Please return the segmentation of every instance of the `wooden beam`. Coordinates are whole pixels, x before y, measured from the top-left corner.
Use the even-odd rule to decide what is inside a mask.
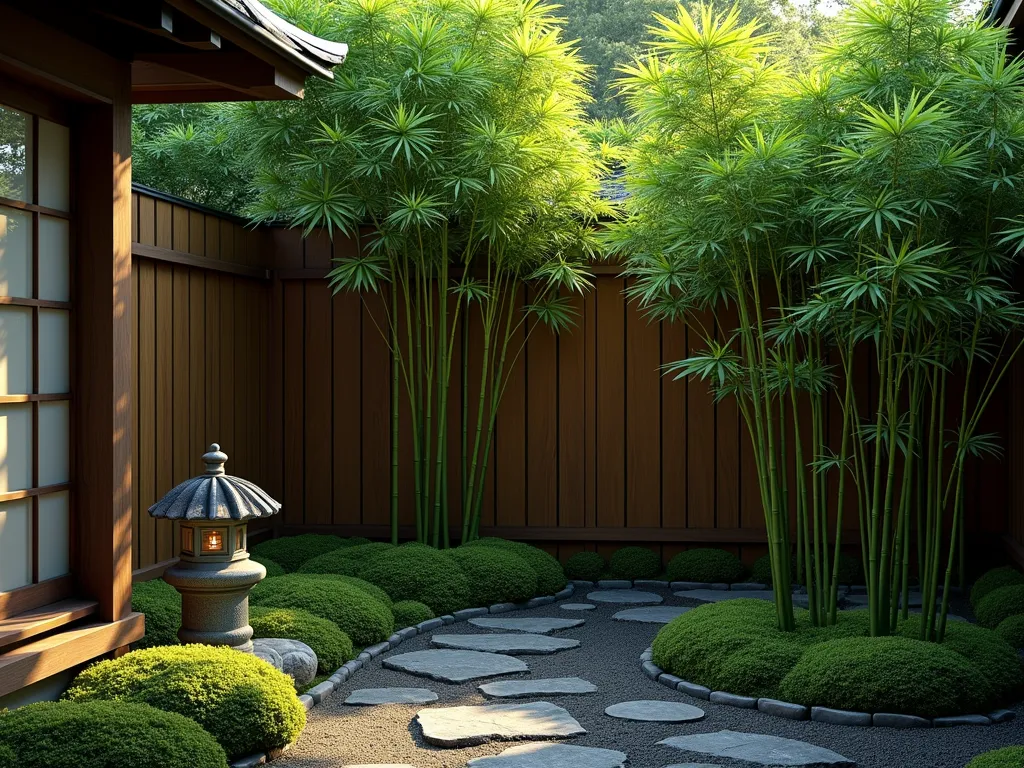
[[[146,567],[140,568],[133,571],[132,578],[133,583],[144,582],[162,577],[165,570],[178,562],[178,558],[171,558]]]
[[[73,668],[130,644],[144,636],[144,616],[140,613],[129,613],[117,621],[92,624],[47,636],[0,655],[0,696],[6,695],[58,673]]]
[[[263,280],[270,280],[270,275],[268,270],[206,257],[196,256],[185,252],[137,243],[132,243],[132,255],[137,257],[177,264],[213,271],[232,274],[244,277]]]
[[[273,66],[243,51],[200,51],[183,53],[147,52],[141,51],[136,53],[136,59],[188,74],[208,82],[218,83],[235,88],[249,89],[263,85],[274,85],[276,73]]]
[[[69,599],[35,609],[0,621],[0,648],[18,643],[35,636],[46,633],[91,615],[95,612],[98,606],[95,601],[76,599]]]
[[[74,580],[71,575],[53,578],[39,583],[0,593],[0,619],[6,619],[36,608],[55,603],[70,596],[73,590]]]

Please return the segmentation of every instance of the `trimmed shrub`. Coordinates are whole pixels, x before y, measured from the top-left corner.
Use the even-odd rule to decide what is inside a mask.
[[[606,568],[606,560],[596,552],[581,551],[570,556],[563,567],[564,572],[568,579],[591,581],[596,581],[602,577]]]
[[[995,631],[1000,637],[1003,640],[1014,649],[1020,649],[1024,648],[1024,613],[1006,618],[998,625]]]
[[[250,611],[250,622],[256,638],[283,638],[301,641],[310,647],[316,653],[318,661],[318,671],[322,674],[330,675],[343,664],[354,657],[352,640],[333,622],[304,610],[283,608],[269,608],[254,606]]]
[[[864,712],[889,712],[932,717],[983,711],[992,700],[992,694],[986,682],[978,677],[976,667],[958,653],[937,644],[896,636],[844,638],[811,645],[779,685],[780,698],[797,703]]]
[[[258,557],[267,557],[280,565],[288,572],[297,571],[305,562],[320,555],[346,546],[346,540],[332,535],[310,534],[299,535],[273,539],[258,543],[250,551]]]
[[[470,588],[469,581],[460,569],[453,566],[452,560],[441,552],[428,546],[404,547],[383,550],[367,560],[359,572],[359,577],[378,585],[395,601],[413,600],[426,604],[437,616],[470,606]]]
[[[970,761],[965,768],[1024,768],[1024,746],[1009,746],[981,754]]]
[[[352,537],[347,540],[348,546],[356,546],[368,544],[372,543],[370,539],[364,537],[360,537]]]
[[[637,579],[653,579],[661,573],[662,567],[660,556],[654,552],[644,547],[634,546],[626,546],[613,553],[609,565],[611,575],[616,578],[632,580]]]
[[[527,562],[513,552],[494,547],[460,547],[446,552],[464,573],[469,583],[470,603],[475,607],[483,607],[502,602],[519,603],[537,595],[537,575]]]
[[[754,582],[771,586],[773,583],[773,577],[770,556],[766,554],[757,559],[750,568],[750,579]]]
[[[81,672],[64,695],[67,700],[77,702],[105,700],[147,704],[168,712],[175,712],[195,720],[215,737],[230,759],[285,746],[296,739],[305,725],[306,713],[295,692],[291,678],[255,656],[224,647],[186,645],[174,647],[142,649],[118,658],[99,662]]]
[[[106,768],[228,768],[225,752],[214,737],[193,720],[180,714],[162,711],[146,704],[109,701],[78,702],[38,702],[0,715],[0,766],[24,768],[88,768],[99,766]]]
[[[403,628],[415,625],[436,617],[434,612],[427,606],[417,601],[411,600],[405,600],[394,603],[392,610],[394,615],[396,628]]]
[[[990,570],[981,576],[973,585],[970,594],[970,603],[976,610],[981,600],[993,591],[1002,587],[1024,584],[1024,574],[1009,565]]]
[[[977,620],[983,626],[993,629],[1008,617],[1024,614],[1024,584],[1000,587],[994,590],[981,599],[975,609]]]
[[[712,583],[733,583],[741,580],[745,574],[745,568],[737,556],[722,549],[710,548],[698,548],[685,551],[675,556],[668,564],[667,572],[671,581],[707,582]]]
[[[348,547],[323,554],[309,560],[299,569],[299,573],[332,574],[355,577],[367,561],[380,553],[395,548],[389,543],[376,542]]]
[[[335,579],[353,586],[364,591],[389,607],[391,607],[393,602],[389,595],[381,588],[363,579],[352,576],[345,576],[333,574],[321,574],[325,577]]]
[[[265,580],[256,586],[250,594],[250,602],[256,606],[272,608],[292,608],[304,610],[333,622],[348,635],[356,646],[363,647],[381,642],[389,637],[394,628],[393,616],[387,606],[364,590],[335,578],[326,577],[310,574],[291,574],[284,576]]]
[[[746,644],[722,661],[718,668],[716,690],[723,690],[740,695],[774,698],[779,697],[779,685],[788,672],[799,660],[805,649],[800,645],[780,640],[764,640]]]
[[[131,600],[132,610],[145,614],[145,636],[134,644],[133,648],[144,648],[180,644],[177,633],[181,623],[181,596],[175,589],[161,579],[156,579],[132,584],[132,596]]]
[[[267,578],[285,575],[287,573],[281,565],[269,558],[250,555],[250,559],[263,565],[266,570],[266,576]]]
[[[538,581],[537,594],[542,596],[553,595],[565,588],[567,581],[565,574],[558,560],[546,552],[536,547],[519,542],[492,537],[488,537],[471,542],[467,546],[478,546],[501,547],[510,550],[527,562],[536,573]]]

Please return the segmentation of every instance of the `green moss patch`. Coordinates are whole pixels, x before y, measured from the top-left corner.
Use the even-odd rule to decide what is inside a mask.
[[[607,564],[603,556],[595,552],[582,551],[574,554],[568,558],[563,567],[564,572],[567,577],[574,580],[596,581],[601,578],[607,568]]]
[[[180,644],[177,634],[181,621],[181,596],[175,589],[161,579],[132,584],[132,611],[145,613],[145,636],[134,644],[135,649]]]
[[[290,574],[285,576],[264,580],[250,592],[250,603],[255,606],[274,608],[297,608],[332,621],[349,636],[356,646],[364,647],[386,640],[394,630],[393,615],[387,606],[364,590],[335,578],[308,574]]]
[[[658,554],[644,547],[634,546],[628,546],[620,549],[613,553],[609,563],[610,574],[615,578],[632,580],[639,579],[652,579],[658,576],[662,570],[661,558]]]
[[[1024,746],[1010,746],[990,751],[978,756],[973,759],[967,764],[966,768],[1024,768]]]
[[[1024,615],[1019,615],[1006,618],[998,625],[995,631],[1007,644],[1016,649],[1020,649],[1024,648]]]
[[[990,570],[981,576],[973,585],[970,595],[970,603],[976,610],[982,599],[995,590],[1004,587],[1024,584],[1024,574],[1009,565]]]
[[[453,566],[452,560],[442,552],[426,546],[404,547],[384,549],[366,560],[359,572],[359,576],[383,589],[394,601],[413,600],[426,604],[437,616],[470,607],[470,584],[461,570]]]
[[[434,613],[427,605],[410,599],[393,603],[392,610],[394,615],[396,628],[403,628],[415,625],[436,617]]]
[[[300,535],[273,539],[261,542],[251,548],[251,553],[259,558],[268,558],[281,566],[288,572],[295,572],[307,561],[324,553],[338,549],[347,545],[347,540],[336,536],[317,534],[302,534]]]
[[[266,570],[266,577],[273,577],[285,575],[287,572],[282,566],[273,560],[267,557],[262,557],[254,555],[250,555],[250,559],[263,565]]]
[[[496,547],[460,547],[447,551],[448,555],[465,575],[469,584],[471,605],[476,607],[505,602],[519,603],[537,595],[537,575],[527,562],[515,553]]]
[[[713,548],[698,548],[685,551],[675,556],[667,565],[667,573],[670,581],[685,581],[715,583],[733,583],[741,580],[745,576],[746,568],[737,556],[724,550]]]
[[[499,547],[509,550],[523,559],[536,573],[538,582],[537,587],[537,594],[546,596],[555,594],[565,588],[567,581],[565,574],[558,560],[548,553],[536,547],[524,543],[490,537],[471,542],[468,546],[476,546]]]
[[[356,545],[322,554],[307,561],[299,568],[300,573],[331,574],[350,576],[356,576],[368,560],[382,552],[394,549],[393,544],[377,542]]]
[[[86,768],[93,765],[108,768],[228,768],[225,752],[214,737],[193,720],[180,714],[162,711],[146,704],[109,701],[93,701],[78,703],[65,701],[37,703],[0,714],[0,765],[21,768]]]
[[[331,578],[351,585],[367,593],[377,599],[384,604],[391,607],[393,601],[387,593],[379,587],[363,579],[352,576],[346,576],[331,574],[323,574],[324,577]]]
[[[982,598],[975,607],[975,611],[978,622],[983,626],[993,629],[1006,619],[1012,616],[1024,614],[1024,584],[1000,587],[995,589]]]
[[[354,658],[352,639],[333,622],[303,610],[283,608],[270,608],[255,606],[250,609],[250,622],[256,638],[283,638],[301,641],[310,647],[317,655],[319,673],[330,675],[346,662]]]
[[[194,720],[213,736],[231,759],[284,746],[297,738],[305,724],[306,712],[296,695],[291,678],[260,659],[229,648],[197,645],[136,650],[116,659],[99,662],[80,673],[64,696],[71,702],[116,701],[150,705],[166,712],[174,712]]]

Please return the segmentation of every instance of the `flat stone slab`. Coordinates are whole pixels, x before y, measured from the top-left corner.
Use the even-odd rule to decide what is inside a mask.
[[[565,603],[559,606],[562,610],[575,611],[588,611],[596,609],[597,606],[590,603]]]
[[[699,754],[747,761],[761,765],[775,767],[826,768],[856,768],[856,762],[828,749],[800,741],[774,736],[744,733],[724,730],[717,732],[674,737],[663,740],[660,744]]]
[[[541,701],[528,703],[446,707],[420,710],[416,718],[428,743],[443,747],[463,747],[477,745],[497,740],[533,740],[566,738],[584,734],[586,730],[564,709],[548,702]]]
[[[348,705],[367,706],[372,706],[394,704],[423,704],[438,700],[438,695],[429,689],[419,688],[414,688],[392,687],[394,688],[380,688],[360,689],[352,691],[344,703]]]
[[[473,626],[486,629],[536,634],[547,634],[581,626],[585,623],[583,619],[535,618],[488,618],[472,618],[468,623]]]
[[[774,601],[774,590],[727,590],[705,589],[692,589],[673,593],[678,597],[699,600],[706,602],[716,602],[735,599],[746,598]]]
[[[543,743],[539,744],[527,744],[510,748],[498,755],[476,758],[467,762],[467,768],[624,768],[628,759],[626,754],[614,750],[558,744]]]
[[[466,634],[436,635],[431,638],[431,642],[435,647],[485,652],[499,654],[547,655],[581,646],[579,640],[551,637],[542,635],[523,633],[499,633],[494,634]]]
[[[588,600],[605,603],[622,604],[660,604],[664,601],[662,597],[651,592],[628,589],[619,589],[615,590],[599,590],[590,592],[587,596]]]
[[[621,719],[645,722],[662,722],[677,723],[698,721],[705,717],[704,710],[688,704],[677,702],[650,700],[643,700],[619,703],[608,707],[605,711],[606,715]]]
[[[531,698],[539,696],[568,695],[579,695],[597,692],[597,686],[590,682],[578,677],[561,678],[512,680],[487,683],[479,686],[479,690],[487,696],[494,698]]]
[[[689,611],[691,607],[667,606],[654,606],[638,608],[626,609],[613,615],[613,620],[657,624],[667,624],[679,616]]]
[[[529,671],[527,664],[521,660],[505,655],[468,650],[432,649],[401,654],[385,658],[382,663],[384,667],[444,682],[461,683],[477,679]]]

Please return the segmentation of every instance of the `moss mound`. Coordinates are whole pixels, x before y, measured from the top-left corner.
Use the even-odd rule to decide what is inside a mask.
[[[214,737],[193,720],[180,714],[162,711],[146,704],[105,701],[75,703],[65,701],[38,703],[0,714],[0,766],[5,764],[3,752],[8,751],[7,765],[22,768],[193,768],[228,768],[225,753]]]
[[[394,628],[393,616],[387,606],[364,590],[338,579],[309,574],[290,574],[285,576],[264,580],[253,589],[250,595],[251,604],[259,607],[300,609],[333,622],[350,637],[354,644],[361,647],[381,642],[389,637]]]
[[[717,670],[719,689],[745,696],[776,698],[780,696],[779,687],[782,680],[790,669],[798,662],[804,651],[800,645],[778,640],[765,640],[746,643],[722,662]]]
[[[1007,618],[1000,623],[995,630],[1002,640],[1015,649],[1020,649],[1024,648],[1024,614],[1013,616]]]
[[[363,579],[352,576],[345,576],[333,574],[322,574],[321,576],[337,580],[355,587],[365,592],[375,598],[389,607],[391,607],[393,602],[389,595],[381,588]]]
[[[460,547],[446,552],[468,579],[470,591],[470,603],[475,607],[485,607],[496,603],[509,602],[516,603],[525,601],[537,594],[537,574],[524,559],[510,551],[494,547]]]
[[[412,600],[406,600],[394,603],[392,610],[394,615],[396,628],[403,628],[415,625],[436,617],[429,607],[422,603]]]
[[[269,608],[254,606],[250,611],[250,622],[256,638],[283,638],[301,641],[310,647],[317,655],[319,673],[330,675],[343,664],[354,657],[352,639],[333,622],[303,610],[282,608]]]
[[[771,567],[770,555],[766,554],[757,559],[750,568],[750,577],[753,582],[769,585],[773,585],[773,577]]]
[[[667,573],[671,581],[682,581],[720,583],[733,583],[741,580],[745,574],[745,567],[736,555],[721,549],[711,548],[698,548],[685,551],[675,556],[667,565]]]
[[[605,559],[596,552],[581,551],[569,557],[563,567],[564,572],[568,579],[591,581],[597,581],[604,573],[607,565]]]
[[[395,548],[392,544],[378,542],[357,545],[329,552],[310,559],[299,568],[299,573],[332,574],[355,577],[367,561],[382,552]]]
[[[181,621],[181,596],[175,589],[161,579],[135,583],[132,587],[131,610],[145,614],[145,636],[134,644],[133,648],[144,648],[180,644],[177,634]]]
[[[1006,619],[1012,616],[1024,614],[1024,584],[1000,587],[994,590],[981,599],[975,608],[975,612],[978,622],[983,626],[993,629]]]
[[[99,662],[80,673],[65,694],[67,700],[77,702],[104,700],[146,704],[191,718],[213,735],[231,759],[284,746],[297,738],[305,724],[306,712],[296,695],[291,678],[258,658],[224,647],[186,645],[134,651],[116,659]]]
[[[632,580],[639,579],[652,579],[658,576],[662,570],[661,558],[658,554],[644,547],[634,546],[628,546],[617,550],[610,559],[609,567],[611,575],[616,578]]]
[[[285,575],[287,572],[280,564],[269,558],[250,555],[250,559],[263,565],[266,570],[266,577],[273,577]]]
[[[982,599],[995,590],[1004,587],[1024,584],[1024,574],[1009,565],[990,570],[981,576],[974,584],[970,593],[970,603],[976,610]]]
[[[1024,768],[1024,746],[1009,746],[981,754],[970,761],[965,768]]]
[[[337,536],[317,534],[302,534],[299,535],[273,539],[258,543],[250,551],[259,558],[265,557],[279,564],[288,572],[295,572],[307,561],[324,553],[347,546],[346,540]]]
[[[538,580],[537,595],[553,595],[565,588],[567,581],[565,574],[558,560],[546,552],[536,547],[523,543],[492,537],[472,541],[468,546],[502,547],[509,550],[526,561],[535,572]]]
[[[437,616],[470,607],[471,594],[469,581],[460,569],[454,567],[451,558],[439,551],[426,546],[391,548],[381,551],[368,559],[359,572],[360,577],[379,586],[395,601],[414,600],[427,605]]]

